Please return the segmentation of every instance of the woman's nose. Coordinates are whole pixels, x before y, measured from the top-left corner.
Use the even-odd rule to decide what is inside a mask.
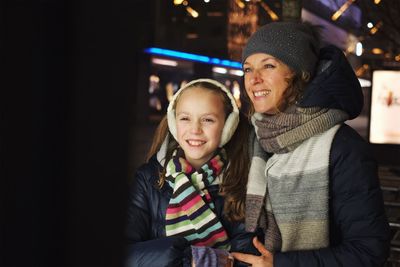
[[[250,78],[251,85],[252,84],[256,84],[261,82],[262,80],[262,78],[259,71],[255,70],[254,70]]]

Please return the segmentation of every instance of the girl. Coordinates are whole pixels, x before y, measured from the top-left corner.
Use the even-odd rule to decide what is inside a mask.
[[[130,193],[127,234],[129,243],[128,251],[127,266],[190,266],[192,262],[197,266],[230,266],[227,250],[240,251],[247,251],[251,245],[248,234],[244,233],[244,225],[236,221],[243,216],[244,196],[249,162],[246,142],[248,135],[246,119],[239,122],[239,110],[231,93],[219,82],[208,79],[199,79],[188,83],[177,91],[169,105],[167,115],[160,123],[150,150],[148,162],[138,169]]]

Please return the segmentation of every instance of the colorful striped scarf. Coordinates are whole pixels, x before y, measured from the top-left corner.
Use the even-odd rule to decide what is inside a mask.
[[[224,151],[220,150],[210,161],[205,164],[197,171],[186,160],[183,155],[183,151],[180,149],[174,152],[172,159],[168,163],[166,169],[166,180],[173,189],[173,193],[166,211],[166,236],[184,236],[192,245],[201,246],[206,246],[223,249],[230,249],[229,240],[226,232],[218,218],[214,212],[214,204],[207,188],[216,181],[216,177],[220,174],[224,165],[226,156]]]

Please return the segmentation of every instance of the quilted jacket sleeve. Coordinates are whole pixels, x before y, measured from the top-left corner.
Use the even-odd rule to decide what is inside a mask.
[[[159,194],[149,181],[149,177],[159,174],[155,166],[150,167],[147,163],[145,167],[138,170],[130,190],[128,208],[128,222],[126,232],[128,240],[127,255],[125,265],[126,267],[145,266],[188,266],[190,263],[190,247],[188,242],[183,237],[160,237],[157,230],[153,228],[161,227],[161,223],[152,221],[155,216],[152,217],[159,207],[158,205],[160,201]]]
[[[163,238],[155,239],[141,242],[137,242],[133,244],[128,245],[127,251],[128,255],[125,266],[127,267],[142,266],[190,266],[190,259],[191,251],[189,246],[184,238],[165,237]]]
[[[263,233],[260,228],[258,232],[254,233],[246,232],[244,223],[237,222],[232,224],[230,233],[231,235],[231,252],[238,252],[255,255],[261,255],[254,246],[252,240],[254,236],[258,236],[259,240],[263,240]],[[243,267],[248,265],[242,262],[235,260],[234,263],[234,267]]]
[[[341,266],[357,267],[382,266],[388,256],[390,237],[390,231],[384,211],[382,196],[377,175],[377,166],[364,140],[348,126],[344,125],[339,130],[335,137],[331,150],[330,176],[330,248],[308,251],[297,251],[275,254],[274,261],[274,267],[286,267]]]

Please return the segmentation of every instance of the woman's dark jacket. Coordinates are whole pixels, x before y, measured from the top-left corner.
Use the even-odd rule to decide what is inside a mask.
[[[330,247],[317,250],[274,253],[274,267],[287,267],[342,266],[357,267],[382,266],[389,254],[390,230],[384,211],[382,196],[377,175],[377,165],[367,143],[349,126],[343,125],[334,137],[330,153],[329,202],[330,236]],[[155,186],[160,166],[154,158],[138,170],[130,192],[127,234],[129,244],[127,266],[180,266],[189,260],[190,254],[187,242],[182,238],[165,237],[164,222],[166,209],[171,193],[172,188],[164,187],[160,190]],[[358,116],[362,107],[363,98],[360,86],[355,75],[340,49],[330,46],[321,50],[321,71],[312,81],[299,105],[304,107],[317,106],[344,110],[353,118]],[[253,253],[250,243],[251,235],[244,234],[244,225],[240,223],[233,225],[225,221],[224,224],[232,240],[232,250]],[[217,189],[212,192],[216,205],[217,213],[221,215],[223,200],[216,195]]]
[[[335,135],[330,151],[329,176],[329,197],[330,247],[317,250],[284,252],[274,254],[274,267],[346,266],[353,267],[382,266],[389,255],[390,231],[384,209],[382,195],[377,174],[377,165],[369,146],[352,128],[344,124]],[[298,105],[304,107],[311,107],[315,106],[338,109],[346,111],[352,120],[360,114],[363,104],[363,96],[360,85],[355,74],[341,50],[333,46],[328,46],[320,50],[320,64],[316,76],[307,87],[303,98],[299,101]]]

